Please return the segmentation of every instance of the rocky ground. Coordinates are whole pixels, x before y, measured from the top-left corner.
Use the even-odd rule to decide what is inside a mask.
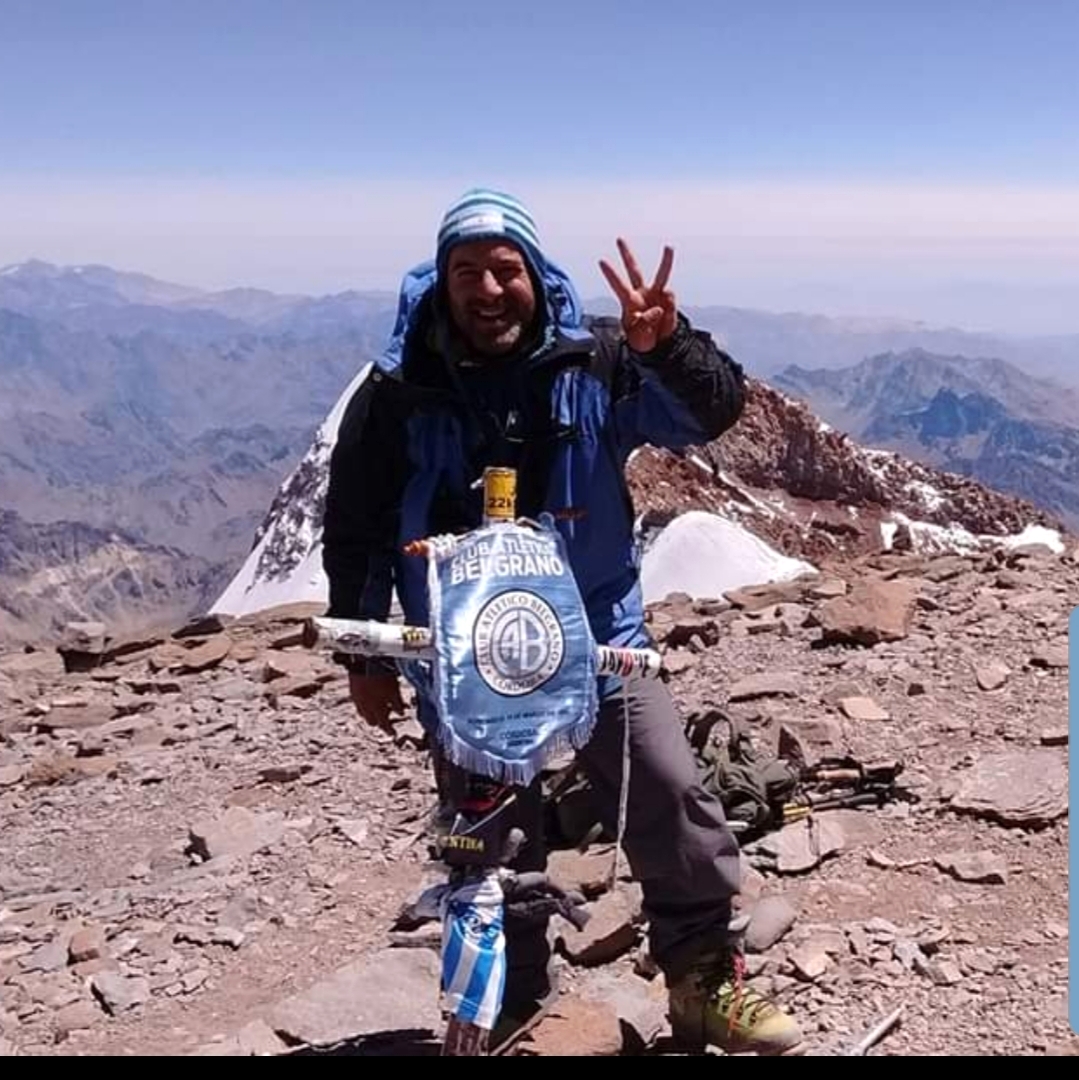
[[[107,649],[88,670],[67,670],[57,650],[10,653],[0,657],[0,1053],[57,1056],[293,1053],[350,1039],[353,1053],[392,1054],[437,1052],[437,959],[429,930],[394,933],[399,909],[433,878],[425,861],[424,820],[435,802],[424,751],[412,721],[392,738],[357,725],[341,672],[325,660],[304,651],[296,611],[121,646],[81,643],[65,662],[77,669],[82,654]],[[1069,613],[1079,603],[1079,561],[1041,551],[929,559],[896,553],[838,565],[815,579],[739,592],[707,605],[672,601],[653,611],[657,636],[666,643],[672,685],[687,718],[715,706],[745,721],[762,747],[785,728],[814,754],[848,749],[862,759],[899,758],[914,801],[880,809],[826,811],[745,847],[750,972],[756,984],[776,996],[804,1026],[809,1054],[834,1054],[889,1010],[904,1005],[904,1022],[874,1054],[958,1056],[1074,1054],[1076,1045],[1067,1022],[1067,643]],[[665,1035],[662,979],[649,966],[632,882],[603,885],[612,852],[560,853],[554,862],[563,882],[587,886],[595,916],[582,935],[560,923],[566,994],[523,1051],[537,1055],[677,1053]]]

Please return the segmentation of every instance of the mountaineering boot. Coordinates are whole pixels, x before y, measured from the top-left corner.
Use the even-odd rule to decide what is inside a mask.
[[[797,1023],[776,1006],[744,984],[744,958],[740,950],[734,948],[702,959],[684,976],[671,984],[668,991],[672,1034],[681,1043],[701,1048],[711,1044],[729,1053],[755,1052],[763,1056],[797,1055],[804,1037]]]

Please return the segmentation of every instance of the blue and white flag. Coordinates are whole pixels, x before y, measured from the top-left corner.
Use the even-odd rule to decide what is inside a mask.
[[[431,625],[438,656],[432,665],[433,692],[439,716],[439,740],[447,757],[458,766],[508,784],[527,785],[557,752],[584,747],[593,732],[598,704],[595,645],[587,615],[560,536],[548,520],[538,527],[500,522],[433,546],[427,570]]]
[[[502,1007],[506,978],[506,944],[503,922],[503,890],[496,874],[492,872],[479,879],[473,879],[460,886],[446,886],[441,898],[441,913],[443,930],[442,951],[442,989],[445,1009],[461,1022],[474,1024],[489,1031],[493,1029]]]

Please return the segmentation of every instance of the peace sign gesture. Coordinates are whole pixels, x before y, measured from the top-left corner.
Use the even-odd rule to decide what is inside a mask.
[[[674,295],[667,287],[673,261],[673,248],[665,246],[659,269],[651,285],[646,285],[636,260],[623,239],[619,238],[617,244],[629,278],[628,286],[606,260],[600,260],[600,268],[622,305],[622,321],[627,343],[632,350],[639,353],[649,353],[674,333],[677,323],[677,308]]]

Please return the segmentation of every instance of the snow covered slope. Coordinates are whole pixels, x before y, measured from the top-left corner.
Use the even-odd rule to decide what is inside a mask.
[[[283,604],[326,602],[328,587],[321,563],[321,523],[328,481],[330,458],[342,417],[353,395],[369,374],[373,364],[368,363],[354,377],[317,433],[309,451],[285,481],[271,507],[256,539],[256,544],[238,573],[212,607],[211,613],[239,617]]]

